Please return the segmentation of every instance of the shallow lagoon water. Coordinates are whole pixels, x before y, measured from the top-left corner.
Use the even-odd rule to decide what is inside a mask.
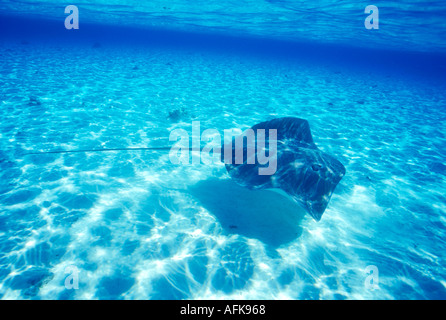
[[[189,47],[122,45],[105,42],[95,46],[91,40],[71,45],[19,39],[1,41],[0,138],[0,295],[3,299],[442,299],[446,297],[445,253],[446,199],[445,195],[446,101],[444,82],[386,66],[380,69],[321,59],[296,59]],[[267,190],[253,191],[237,186],[228,176],[222,163],[173,165],[165,151],[132,151],[92,153],[24,155],[28,152],[172,145],[167,138],[173,129],[182,128],[190,132],[192,121],[200,121],[202,129],[245,129],[264,120],[283,116],[295,116],[309,120],[315,142],[320,149],[333,155],[345,165],[347,173],[338,186],[321,221],[316,222],[295,204],[278,194]],[[366,268],[371,265],[379,269],[379,289],[372,290],[366,286]],[[79,289],[69,290],[64,287],[69,265],[79,270]],[[179,117],[168,116],[180,109]]]

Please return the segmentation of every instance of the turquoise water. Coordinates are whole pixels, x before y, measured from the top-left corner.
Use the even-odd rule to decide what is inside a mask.
[[[405,3],[387,2],[380,5],[380,30],[366,30],[363,25],[365,4],[346,1],[308,4],[285,1],[235,3],[169,1],[135,5],[132,1],[100,2],[79,1],[80,30],[64,30],[64,7],[51,2],[1,1],[0,52],[0,295],[1,299],[445,299],[446,162],[445,25],[445,6],[439,2],[413,1]],[[248,190],[232,182],[222,163],[174,165],[165,150],[123,151],[27,155],[44,151],[170,146],[169,133],[178,128],[191,132],[192,121],[200,121],[201,129],[245,129],[265,120],[290,115],[308,120],[317,146],[343,163],[347,172],[335,191],[321,221],[316,222],[292,201],[270,190]],[[367,266],[377,266],[379,288],[369,288]],[[66,287],[69,267],[77,269],[78,289]]]

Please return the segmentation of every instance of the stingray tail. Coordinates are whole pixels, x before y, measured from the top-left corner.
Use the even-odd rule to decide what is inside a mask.
[[[172,147],[128,147],[126,148],[118,148],[96,149],[90,149],[68,150],[57,150],[49,151],[35,152],[31,152],[23,154],[23,156],[32,155],[58,154],[74,153],[78,153],[101,152],[106,152],[129,151],[168,151],[172,149]],[[189,151],[201,151],[201,149],[193,148],[189,148]]]

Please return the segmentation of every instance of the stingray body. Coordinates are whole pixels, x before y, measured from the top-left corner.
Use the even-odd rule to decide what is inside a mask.
[[[251,189],[272,189],[284,193],[304,208],[316,221],[320,220],[327,206],[335,188],[345,174],[345,168],[337,159],[319,150],[312,138],[309,124],[306,120],[292,117],[284,117],[271,120],[254,125],[251,129],[256,133],[260,129],[265,129],[265,138],[268,143],[265,146],[266,151],[272,151],[270,146],[274,145],[277,168],[274,174],[268,175],[259,175],[259,167],[265,166],[257,162],[248,164],[248,144],[243,144],[244,163],[236,163],[235,154],[236,144],[232,140],[232,159],[224,159],[226,168],[232,179],[238,184]],[[272,143],[271,138],[268,134],[272,130],[277,130],[274,143]],[[228,148],[227,144],[222,148]]]

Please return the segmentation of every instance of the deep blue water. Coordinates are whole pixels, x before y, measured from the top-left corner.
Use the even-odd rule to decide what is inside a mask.
[[[152,1],[140,5],[135,1],[79,1],[79,30],[64,29],[64,6],[56,2],[4,1],[0,2],[0,295],[2,299],[446,299],[446,195],[446,89],[446,3],[417,1],[367,3],[347,1],[304,1],[279,1],[216,2]],[[271,190],[248,190],[231,181],[222,163],[177,165],[171,162],[167,151],[119,151],[26,155],[35,152],[172,146],[168,135],[177,128],[191,132],[192,121],[200,121],[201,129],[244,130],[261,121],[290,115],[308,120],[317,146],[343,163],[347,172],[335,191],[321,221],[316,222],[295,203]],[[379,30],[366,30],[364,8],[373,3],[381,9]],[[377,267],[379,289],[369,287],[369,266]],[[74,274],[78,276],[78,288],[66,288],[67,278]]]

